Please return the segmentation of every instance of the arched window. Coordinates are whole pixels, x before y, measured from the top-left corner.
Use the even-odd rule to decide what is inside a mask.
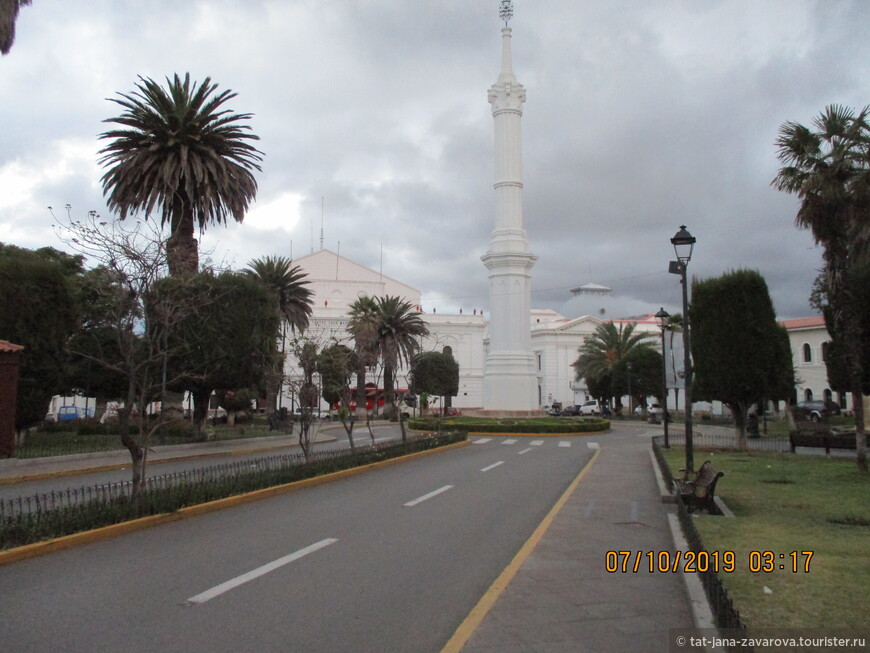
[[[808,363],[812,362],[812,354],[810,345],[806,342],[803,346],[803,362]]]
[[[821,357],[823,362],[827,362],[828,358],[829,342],[828,343],[827,341],[822,343],[821,348]]]
[[[448,355],[452,357],[453,355],[452,347],[448,345],[448,346],[443,347],[442,353],[446,355]]]
[[[812,401],[813,399],[813,393],[811,389],[808,388],[804,390],[805,401]]]
[[[824,400],[828,401],[832,401],[833,394],[831,389],[825,389],[823,392]]]

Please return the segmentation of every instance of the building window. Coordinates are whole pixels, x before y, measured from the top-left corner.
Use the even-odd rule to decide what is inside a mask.
[[[811,347],[807,342],[803,346],[803,363],[811,363],[812,361]]]
[[[824,400],[829,402],[832,401],[832,393],[831,389],[826,389],[823,391],[824,399]]]
[[[443,348],[442,353],[444,354],[452,357],[453,355],[452,347],[448,345]]]
[[[813,393],[811,389],[807,388],[806,390],[805,388],[804,395],[805,401],[812,401],[813,399]]]
[[[828,353],[829,343],[827,342],[823,342],[821,346],[821,357],[823,362],[827,362],[828,360]]]

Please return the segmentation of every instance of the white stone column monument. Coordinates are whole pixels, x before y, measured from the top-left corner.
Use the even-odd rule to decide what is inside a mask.
[[[531,269],[537,257],[531,253],[523,224],[521,126],[522,106],[526,98],[525,90],[512,71],[511,48],[511,28],[506,25],[512,15],[511,2],[502,0],[500,15],[506,21],[502,33],[502,67],[496,83],[489,89],[488,98],[492,106],[495,132],[495,191],[496,195],[495,228],[492,232],[489,249],[482,259],[489,272],[490,296],[489,350],[486,358],[483,391],[484,410],[520,414],[539,410],[537,366],[531,347],[530,305],[531,285]]]

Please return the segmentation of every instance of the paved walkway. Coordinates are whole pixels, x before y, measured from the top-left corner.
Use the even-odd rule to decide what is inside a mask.
[[[668,629],[694,627],[682,575],[640,572],[608,573],[605,568],[607,551],[675,551],[667,516],[674,508],[662,502],[650,455],[649,430],[615,425],[613,432],[594,437],[602,451],[527,559],[464,646],[463,653],[559,653],[668,651]]]

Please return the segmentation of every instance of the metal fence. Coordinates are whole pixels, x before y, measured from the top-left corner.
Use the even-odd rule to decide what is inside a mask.
[[[707,433],[702,430],[694,433],[693,438],[693,446],[698,447],[706,447],[720,449],[737,449],[737,443],[736,434],[718,433]],[[790,452],[790,446],[788,437],[761,437],[757,438],[747,438],[747,449],[751,451],[780,452]],[[669,434],[670,444],[685,445],[685,434],[678,431]]]

